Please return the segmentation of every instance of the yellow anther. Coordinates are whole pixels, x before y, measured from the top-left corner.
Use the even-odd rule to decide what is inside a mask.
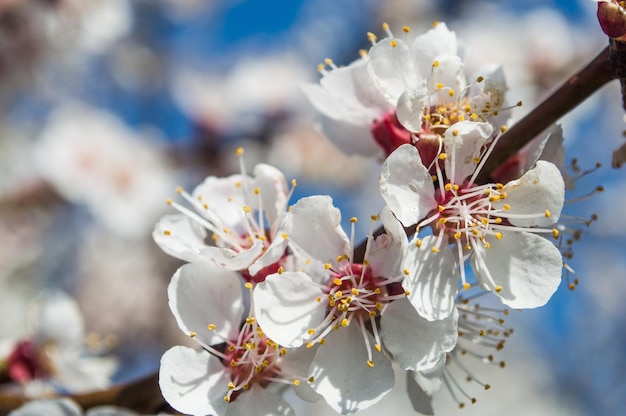
[[[310,335],[312,335],[316,332],[315,329],[310,329],[306,332]]]
[[[356,223],[358,221],[356,217],[351,217],[350,220],[351,223]]]
[[[334,297],[337,299],[339,299],[344,296],[343,295],[342,291],[338,290],[339,291],[335,292]]]
[[[228,403],[230,402],[230,398],[229,396],[225,396],[224,399],[225,402]]]
[[[285,240],[289,239],[288,238],[288,234],[286,233],[282,233],[281,235],[281,239],[282,238]]]
[[[403,28],[402,28],[405,33],[409,33],[411,29],[409,29],[411,28],[407,26],[403,26]]]
[[[375,367],[374,366],[374,362],[371,360],[367,360],[367,365],[371,368]]]
[[[439,178],[435,175],[431,175],[431,178],[433,182],[436,182],[438,179]]]
[[[332,59],[328,58],[325,58],[324,61],[325,64],[329,66],[331,66],[333,63]]]
[[[342,282],[340,278],[334,278],[333,280],[334,284],[339,286],[340,284],[341,286]]]
[[[479,84],[480,83],[484,81],[484,77],[482,76],[478,76],[476,80]]]
[[[237,188],[240,188],[242,186],[242,182],[241,181],[237,181],[235,184],[236,189]]]
[[[256,319],[253,317],[247,317],[245,321],[245,323],[250,325],[256,322]]]
[[[377,315],[377,312],[374,310],[371,311],[370,312],[369,310],[368,315],[373,318],[374,317]]]
[[[163,233],[164,235],[169,236],[171,235],[171,231],[169,230],[164,230]]]
[[[454,90],[450,89],[448,93],[450,97],[453,97],[455,94]]]
[[[376,288],[374,291],[374,293],[378,295],[379,294],[381,293],[381,289],[380,288]]]
[[[552,231],[553,236],[556,240],[559,236],[559,230],[555,228]]]
[[[325,65],[321,63],[317,65],[317,71],[321,73],[325,71]]]
[[[458,136],[459,132],[459,130],[458,129],[454,129],[452,132],[453,136],[456,136],[454,137]]]
[[[446,224],[447,220],[448,219],[444,217],[440,217],[442,218],[439,218],[438,222],[441,226],[442,225]]]
[[[481,223],[484,225],[488,225],[489,222],[487,218],[484,217],[480,219]]]
[[[501,292],[503,289],[503,287],[499,285],[496,285],[494,289],[497,293]]]
[[[359,294],[359,290],[357,288],[353,288],[352,287],[351,292],[354,296],[358,296]]]
[[[438,205],[438,208],[439,212],[443,212],[445,209],[446,208],[442,205]]]
[[[212,331],[215,330],[216,326],[213,324],[208,324],[207,327],[207,329]]]
[[[236,387],[232,381],[230,382],[229,382],[227,386],[229,390],[234,390]]]
[[[244,153],[244,148],[242,147],[238,147],[236,150],[236,155],[239,156],[243,155]]]
[[[365,58],[368,54],[367,50],[364,49],[360,49],[358,52],[360,57]]]
[[[489,249],[491,246],[489,242],[485,242],[484,244],[484,248],[487,249]]]
[[[437,253],[439,252],[439,248],[437,247],[432,247],[431,250],[433,253]]]
[[[376,351],[379,352],[383,351],[382,350],[382,348],[380,344],[375,344],[374,346]]]
[[[391,39],[393,40],[390,40],[390,45],[395,48],[395,46],[396,48],[398,44],[396,40],[395,39]]]
[[[324,266],[325,269],[328,270],[332,268],[330,267],[332,267],[330,263],[325,263]]]
[[[388,31],[390,27],[389,27],[388,23],[384,22],[382,24],[382,28],[384,31]]]
[[[501,240],[503,238],[503,234],[501,232],[497,232],[495,235],[496,239]]]
[[[420,248],[422,245],[422,241],[421,239],[417,239],[415,243],[416,247]]]
[[[501,183],[497,183],[496,186],[497,189],[499,190],[503,189],[504,185]]]
[[[341,326],[343,327],[347,327],[349,323],[348,319],[345,318],[341,320]]]
[[[404,268],[403,271],[404,275],[407,275],[407,277],[410,273],[409,269]]]
[[[260,189],[259,187],[255,187],[253,191],[255,195],[259,195],[260,193]]]
[[[503,126],[500,127],[500,131],[503,133],[506,132],[507,128],[507,127],[503,125]]]
[[[494,223],[496,224],[500,224],[502,222],[502,218],[501,217],[497,217],[494,219]]]
[[[458,231],[454,234],[454,238],[457,240],[458,240],[462,237],[462,233],[459,231]]]
[[[478,118],[477,114],[474,113],[470,115],[470,119],[473,121],[474,121]]]
[[[452,189],[452,185],[451,183],[447,183],[444,187],[444,188],[446,191],[450,191]]]
[[[433,21],[432,25],[433,27],[437,27],[438,26],[440,22],[436,20],[434,21]]]
[[[454,184],[453,183],[452,188],[454,191],[458,191],[459,190],[459,186],[458,184]]]
[[[370,42],[375,42],[377,41],[377,37],[374,33],[370,32],[367,32],[367,37]]]
[[[545,210],[545,216],[546,218],[550,218],[551,217],[551,213],[550,210]]]
[[[376,309],[381,310],[382,310],[383,306],[384,305],[380,302],[376,302],[375,305]]]
[[[190,337],[193,338],[197,335],[197,333],[193,331],[190,331],[189,334]]]
[[[379,220],[379,216],[377,215],[371,215],[371,220],[373,221],[377,221]]]
[[[343,259],[343,255],[340,255],[336,257],[336,262],[338,262],[338,263],[342,261]]]
[[[459,121],[464,121],[465,119],[466,118],[462,115],[459,115],[458,118]]]
[[[177,186],[176,188],[176,192],[180,194],[183,193],[183,188],[181,186]]]
[[[309,342],[306,344],[306,348],[310,349],[311,348],[315,345],[313,342]]]
[[[502,199],[506,199],[508,196],[508,194],[507,193],[503,191],[503,192],[500,193],[500,197],[501,201]]]
[[[437,83],[436,86],[437,89],[441,89],[443,88],[443,84],[441,83]]]
[[[363,261],[363,265],[365,266],[369,266],[370,263],[368,259],[364,259]]]
[[[471,245],[469,243],[465,245],[465,249],[469,251],[470,250],[472,249]]]
[[[251,212],[251,208],[248,206],[243,206],[243,208],[244,212],[249,213]]]
[[[277,272],[279,275],[284,273],[284,268],[281,266],[280,266],[277,271]]]
[[[434,60],[432,66],[434,67],[438,67],[440,64],[438,60]]]
[[[171,199],[167,199],[166,202],[166,204],[171,205],[173,204],[173,200]]]
[[[405,296],[407,296],[407,297],[411,295],[411,292],[408,290],[405,291]]]
[[[504,210],[510,210],[510,205],[508,204],[504,204],[503,207]]]
[[[523,103],[520,99],[520,101],[518,101],[516,105],[519,107],[520,107],[524,104]]]
[[[254,288],[253,287],[253,284],[251,282],[247,282],[244,284],[245,288],[250,289]]]
[[[463,287],[465,290],[469,290],[471,287],[471,285],[469,283],[465,282],[463,283]]]

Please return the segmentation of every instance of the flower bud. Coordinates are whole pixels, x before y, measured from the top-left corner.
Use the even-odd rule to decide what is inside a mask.
[[[598,2],[598,7],[597,14],[602,30],[611,38],[622,41],[626,41],[626,12],[625,3],[613,0],[611,1],[602,1]]]

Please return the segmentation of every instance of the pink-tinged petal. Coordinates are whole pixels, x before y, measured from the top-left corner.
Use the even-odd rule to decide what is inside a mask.
[[[501,215],[509,220],[513,225],[521,227],[530,227],[534,226],[547,227],[557,222],[560,216],[564,201],[565,184],[559,169],[552,163],[540,160],[534,168],[524,174],[520,179],[509,182],[503,188],[507,195],[506,199],[494,202],[493,206],[497,209],[507,204],[510,208],[506,211],[502,211]]]
[[[460,276],[459,266],[455,257],[445,244],[441,247],[437,247],[437,237],[431,236],[426,236],[419,247],[415,242],[409,244],[406,258],[403,263],[403,267],[408,273],[402,284],[405,289],[410,292],[408,299],[420,315],[428,320],[439,320],[447,318],[452,312],[454,308],[454,301],[457,295]]]
[[[404,229],[400,223],[395,217],[387,205],[382,211],[380,216],[384,226],[385,232],[373,240],[369,249],[368,258],[373,275],[390,278],[401,274],[402,259],[404,258],[408,243]]]
[[[429,104],[429,96],[425,81],[423,81],[417,85],[407,88],[400,96],[397,103],[396,110],[398,120],[402,125],[403,127],[412,132],[420,132],[423,128],[422,124],[423,122],[424,110]]]
[[[201,254],[203,258],[210,259],[217,267],[235,271],[244,270],[251,266],[258,257],[262,254],[264,245],[263,241],[259,240],[255,240],[251,247],[239,252],[233,250],[229,248],[207,246],[203,249]]]
[[[444,23],[438,23],[437,26],[430,30],[425,34],[421,35],[416,38],[411,46],[411,51],[417,59],[419,72],[423,78],[430,78],[433,63],[436,57],[443,55],[457,55],[457,41],[455,33],[449,30]]]
[[[481,149],[490,141],[493,130],[492,124],[467,121],[462,121],[455,124],[446,130],[444,138],[444,146],[447,157],[445,160],[445,170],[449,180],[456,184],[463,184],[464,180],[474,173],[478,165]]]
[[[384,38],[372,46],[368,54],[371,69],[379,88],[389,103],[395,105],[405,89],[415,86],[422,80],[419,76],[414,66],[412,57],[408,47],[405,42],[399,39]]]
[[[261,387],[256,383],[246,390],[227,406],[226,416],[259,416],[263,415],[270,416],[295,416],[295,412],[280,396],[265,388]]]
[[[381,331],[384,344],[400,367],[406,370],[412,370],[419,371],[432,369],[456,344],[458,332],[457,325],[458,313],[455,309],[447,318],[436,321],[429,321],[421,317],[410,302],[406,299],[399,299],[392,302],[384,309],[381,319]]]
[[[236,273],[217,268],[207,261],[199,261],[184,265],[176,271],[168,287],[169,306],[180,328],[185,334],[196,333],[197,339],[207,345],[213,345],[223,342],[223,338],[230,339],[237,335],[239,324],[244,310],[240,285],[240,281]],[[210,331],[207,327],[210,323],[216,326],[215,331]]]
[[[205,229],[191,220],[187,216],[180,214],[163,216],[156,225],[152,235],[155,242],[164,252],[176,258],[190,262],[200,258],[200,254],[206,246],[204,242],[206,235]]]
[[[543,237],[535,234],[523,232],[505,232],[502,240],[488,239],[491,248],[487,249],[479,245],[475,250],[472,265],[482,287],[493,292],[501,298],[503,303],[515,309],[534,308],[544,305],[557,289],[561,281],[563,263],[560,251],[550,241]],[[495,287],[500,286],[499,291]]]
[[[307,331],[312,328],[316,328],[323,320],[326,314],[326,306],[317,299],[325,298],[324,291],[303,272],[285,272],[281,274],[274,274],[267,277],[265,281],[256,285],[253,293],[254,307],[256,319],[266,335],[272,340],[285,347],[299,347],[308,336]]]
[[[212,415],[221,416],[226,414],[228,404],[223,400],[227,392],[227,387],[230,380],[220,360],[204,350],[197,350],[182,346],[176,346],[166,351],[162,357],[159,375],[159,384],[163,397],[173,408],[182,413],[197,416]]]
[[[286,179],[282,172],[272,166],[265,164],[259,164],[255,166],[253,173],[254,177],[254,186],[259,188],[262,206],[267,222],[273,231],[276,229],[278,220],[283,216],[287,208],[289,191]]]
[[[379,180],[380,192],[387,204],[401,223],[406,227],[410,226],[418,222],[431,210],[437,206],[434,196],[434,189],[431,175],[423,164],[417,150],[414,146],[406,144],[401,146],[390,155],[383,165]]]
[[[291,209],[286,222],[288,238],[291,244],[312,258],[324,263],[334,263],[338,255],[349,254],[350,248],[349,240],[341,226],[341,212],[333,205],[331,197],[318,195],[300,199]]]
[[[221,226],[232,228],[240,224],[244,214],[243,210],[243,206],[248,206],[254,212],[258,207],[258,197],[253,193],[254,187],[252,178],[238,174],[227,177],[207,177],[202,184],[198,185],[194,190],[192,196],[208,206],[198,212],[212,222]]]
[[[311,374],[314,378],[312,386],[326,401],[331,408],[342,415],[348,415],[367,408],[381,400],[394,386],[394,372],[390,361],[383,353],[373,352],[374,367],[369,367],[367,363],[368,357],[363,335],[359,327],[355,322],[346,327],[332,332],[326,337],[326,343],[320,346],[310,369]],[[373,337],[368,333],[370,345],[375,343]]]
[[[431,94],[431,103],[435,104],[448,103],[456,103],[459,95],[465,86],[465,81],[463,73],[463,62],[457,55],[442,55],[436,57],[437,65],[433,66],[429,82],[429,88],[437,90],[441,85],[442,89]]]

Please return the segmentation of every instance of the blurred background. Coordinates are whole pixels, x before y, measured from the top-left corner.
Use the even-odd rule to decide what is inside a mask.
[[[329,56],[337,65],[351,63],[368,44],[366,31],[382,34],[381,23],[386,20],[398,33],[407,24],[417,34],[425,32],[434,20],[445,21],[463,43],[467,75],[486,63],[503,63],[510,102],[525,102],[512,116],[517,119],[604,48],[608,41],[597,24],[595,3],[588,0],[458,0],[341,0],[0,0],[0,351],[29,333],[28,306],[42,290],[62,290],[77,299],[89,336],[121,358],[114,381],[126,381],[157,370],[161,354],[171,346],[189,342],[180,333],[167,305],[166,285],[180,263],[160,252],[151,239],[152,226],[161,215],[171,212],[164,200],[174,196],[177,184],[190,190],[207,175],[226,175],[239,171],[234,150],[243,145],[248,169],[261,161],[273,164],[299,182],[293,199],[314,194],[330,194],[346,218],[368,216],[381,208],[377,185],[378,163],[341,153],[314,129],[314,112],[297,85],[318,80],[317,64]],[[569,263],[580,283],[572,292],[565,283],[545,308],[511,314],[506,324],[516,330],[497,360],[506,360],[506,368],[476,363],[472,371],[493,389],[483,392],[468,384],[467,390],[478,402],[460,411],[443,388],[433,404],[438,414],[580,415],[621,414],[626,404],[626,317],[621,308],[626,288],[626,171],[611,169],[611,152],[623,143],[624,120],[618,83],[609,84],[562,120],[568,161],[576,157],[582,170],[603,166],[578,180],[568,194],[568,225],[585,229]],[[386,399],[380,406],[411,407],[401,392]],[[321,405],[301,411],[320,415],[328,409]],[[577,201],[601,185],[606,191]],[[599,215],[588,229],[581,220]],[[364,237],[368,226],[365,221],[357,236]]]

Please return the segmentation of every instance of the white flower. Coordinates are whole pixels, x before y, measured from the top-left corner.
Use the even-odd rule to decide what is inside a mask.
[[[26,395],[32,397],[37,397],[57,391],[78,393],[106,388],[110,383],[110,378],[117,367],[117,362],[114,358],[93,356],[86,352],[84,344],[85,339],[84,324],[77,304],[73,299],[61,292],[51,292],[42,294],[31,310],[30,322],[30,336],[17,342],[7,357],[2,358],[4,376],[22,386]]]
[[[282,345],[295,347],[305,344],[308,348],[321,343],[310,368],[312,388],[336,411],[342,414],[350,414],[368,407],[377,402],[393,388],[394,378],[391,363],[383,352],[383,345],[403,368],[425,369],[436,363],[442,354],[452,349],[456,341],[456,316],[434,323],[421,318],[406,299],[406,295],[398,284],[404,276],[399,267],[406,244],[404,232],[389,210],[383,210],[382,219],[388,233],[368,240],[364,262],[356,263],[353,258],[354,235],[349,239],[340,226],[340,214],[328,196],[314,196],[301,199],[292,207],[283,224],[295,256],[299,257],[306,271],[287,271],[269,276],[255,288],[253,295],[257,318],[266,333]]]
[[[57,399],[40,399],[31,401],[10,412],[8,416],[39,416],[43,415],[48,416],[140,416],[137,413],[121,408],[113,406],[102,406],[94,407],[84,412],[76,402],[68,398],[59,398]]]
[[[196,211],[191,210],[168,199],[168,203],[178,210],[181,214],[164,216],[157,224],[153,233],[154,240],[166,253],[186,261],[193,261],[203,258],[210,259],[218,266],[228,270],[243,271],[245,280],[262,281],[267,274],[275,272],[279,267],[278,262],[284,256],[288,241],[277,229],[285,213],[290,193],[284,175],[274,167],[264,164],[257,165],[254,170],[254,178],[246,175],[242,165],[242,173],[223,178],[209,177],[190,194],[178,187],[178,191]],[[205,240],[209,234],[215,245],[206,245]],[[239,148],[238,155],[244,151]]]
[[[409,298],[421,315],[428,319],[442,319],[452,312],[459,274],[464,288],[471,287],[465,277],[465,261],[471,257],[472,268],[481,287],[498,295],[506,305],[515,308],[534,308],[546,303],[560,283],[563,263],[559,250],[539,232],[558,236],[558,231],[552,227],[559,219],[564,199],[564,183],[558,168],[550,162],[540,161],[520,178],[504,184],[475,185],[474,181],[484,160],[484,149],[492,134],[491,125],[465,121],[456,124],[446,132],[443,144],[444,150],[437,159],[444,162],[445,172],[440,167],[440,163],[435,163],[437,175],[431,179],[428,167],[424,166],[416,149],[408,145],[402,146],[391,155],[384,164],[380,179],[381,193],[400,222],[407,227],[417,223],[418,229],[430,224],[435,235],[414,239],[404,265],[411,272],[402,285],[411,292]]]
[[[430,140],[442,135],[450,125],[462,120],[489,121],[498,126],[503,123],[506,116],[502,112],[506,87],[501,66],[486,66],[478,77],[468,85],[463,74],[463,64],[458,50],[456,36],[442,22],[426,33],[417,37],[411,42],[405,41],[409,28],[404,28],[404,39],[394,37],[386,23],[382,25],[388,36],[378,42],[372,33],[367,34],[373,45],[368,53],[363,53],[362,58],[345,67],[337,68],[329,59],[326,63],[331,70],[320,67],[323,77],[319,85],[305,85],[303,89],[314,106],[322,114],[323,130],[343,150],[349,154],[357,153],[367,156],[374,156],[380,153],[380,146],[388,156],[401,144],[412,143],[419,147],[423,158],[427,160],[426,152],[435,155],[437,142],[433,150]]]
[[[73,202],[85,205],[97,221],[118,235],[134,238],[147,236],[151,227],[163,211],[159,203],[174,185],[172,175],[166,167],[166,163],[155,147],[132,131],[111,114],[92,108],[76,105],[62,107],[52,115],[35,146],[34,157],[36,168],[42,177],[51,183],[62,196]]]
[[[311,360],[306,357],[313,353],[305,349],[297,350],[286,350],[267,337],[256,323],[253,306],[249,315],[245,316],[240,283],[234,272],[217,268],[205,259],[182,266],[174,275],[168,289],[169,304],[181,330],[199,343],[204,349],[194,349],[182,346],[173,347],[164,354],[161,360],[159,382],[163,396],[176,410],[193,415],[255,415],[260,414],[293,415],[293,411],[267,384],[274,382],[293,385],[297,392],[300,388],[301,378],[292,374],[305,373]],[[307,387],[305,379],[301,387],[305,396]],[[246,287],[252,289],[252,284],[247,282]],[[243,316],[244,324],[240,325]]]

